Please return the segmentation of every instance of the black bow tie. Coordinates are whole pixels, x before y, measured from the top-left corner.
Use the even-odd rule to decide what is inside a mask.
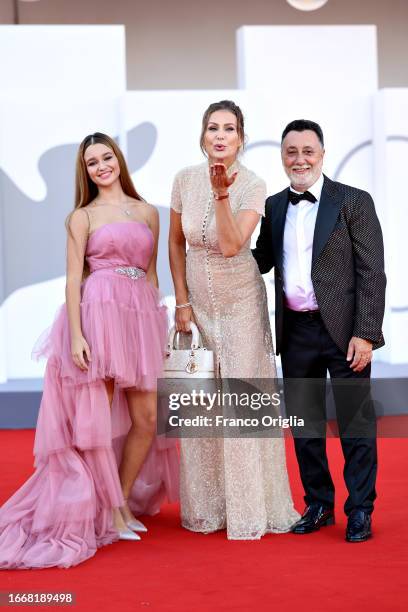
[[[296,205],[301,201],[303,200],[307,200],[313,203],[314,203],[318,200],[317,199],[313,194],[308,191],[307,191],[303,193],[296,193],[293,191],[289,190],[288,199],[291,204]]]

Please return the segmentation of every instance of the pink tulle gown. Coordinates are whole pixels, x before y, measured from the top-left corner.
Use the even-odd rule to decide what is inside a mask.
[[[146,224],[135,222],[116,222],[99,227],[89,236],[86,254],[91,273],[83,285],[81,307],[82,330],[90,346],[92,359],[86,372],[74,366],[70,352],[70,336],[65,304],[61,309],[53,326],[35,349],[36,354],[48,356],[43,395],[37,425],[34,450],[36,472],[0,509],[0,568],[41,568],[53,566],[68,567],[79,563],[94,555],[98,547],[113,542],[118,537],[112,523],[112,508],[122,506],[124,502],[118,475],[118,466],[124,441],[130,426],[130,421],[124,389],[130,387],[153,391],[162,368],[167,329],[166,309],[160,306],[158,292],[144,277],[153,249],[153,236]],[[178,453],[174,442],[157,437],[154,442],[129,497],[129,505],[136,514],[156,514],[166,496],[169,501],[175,501],[178,495]],[[116,380],[113,403],[110,409],[104,382],[108,377]]]

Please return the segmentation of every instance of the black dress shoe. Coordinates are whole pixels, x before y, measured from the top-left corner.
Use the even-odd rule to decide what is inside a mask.
[[[348,517],[348,521],[346,533],[346,540],[349,542],[362,542],[367,540],[372,536],[371,527],[371,515],[368,513],[361,510],[353,510]]]
[[[323,526],[333,525],[335,521],[334,518],[334,510],[321,504],[310,504],[305,510],[300,520],[296,523],[292,529],[292,532],[296,534],[305,534],[317,531]]]

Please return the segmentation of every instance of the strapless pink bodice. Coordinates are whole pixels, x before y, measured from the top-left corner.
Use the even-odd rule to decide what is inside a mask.
[[[93,231],[89,237],[86,252],[86,258],[91,272],[102,269],[109,268],[116,266],[130,266],[140,268],[146,271],[153,251],[154,241],[152,233],[149,227],[143,222],[118,222],[106,224]]]

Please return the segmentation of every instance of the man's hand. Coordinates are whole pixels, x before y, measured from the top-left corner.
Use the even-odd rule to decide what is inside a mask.
[[[352,337],[349,343],[347,355],[347,361],[351,361],[350,368],[355,372],[360,372],[371,362],[372,358],[372,344],[370,341],[360,338],[356,337]]]

